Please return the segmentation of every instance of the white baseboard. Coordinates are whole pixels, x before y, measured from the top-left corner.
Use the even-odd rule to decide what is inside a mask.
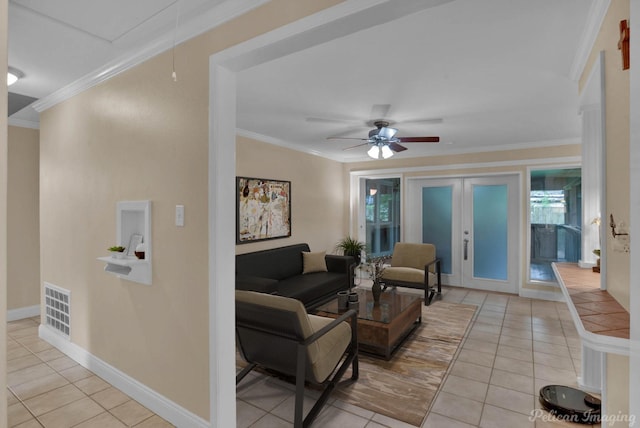
[[[7,312],[7,321],[9,322],[27,318],[38,316],[40,315],[40,305],[35,305],[26,307],[9,310]]]
[[[69,341],[45,325],[40,324],[39,336],[82,366],[93,372],[161,417],[178,427],[199,428],[210,428],[209,422],[187,410],[121,371],[88,352],[83,348]]]
[[[563,294],[558,289],[558,292],[524,288],[521,288],[519,292],[519,296],[529,298],[552,301],[564,302],[566,301]]]

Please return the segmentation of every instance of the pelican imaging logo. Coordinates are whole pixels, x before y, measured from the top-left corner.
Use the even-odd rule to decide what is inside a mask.
[[[585,424],[598,424],[602,423],[602,426],[612,426],[617,422],[625,422],[630,427],[635,427],[635,415],[630,415],[619,412],[616,414],[608,414],[602,415],[598,412],[590,413],[579,413],[567,414],[551,413],[541,409],[536,409],[531,411],[529,418],[529,421],[533,422],[537,420],[545,422],[565,422]]]

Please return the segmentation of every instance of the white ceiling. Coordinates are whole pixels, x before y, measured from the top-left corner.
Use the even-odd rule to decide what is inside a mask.
[[[593,0],[452,0],[443,4],[315,46],[238,73],[238,126],[242,134],[344,161],[365,160],[366,148],[342,151],[359,142],[352,140],[325,140],[331,136],[366,137],[371,120],[385,118],[395,123],[399,136],[441,136],[441,144],[407,144],[410,150],[397,154],[398,158],[448,152],[486,150],[490,148],[544,146],[560,141],[577,141],[580,135],[577,83],[569,77]],[[11,0],[9,12],[10,41],[9,64],[25,72],[25,78],[9,89],[13,92],[38,98],[44,97],[128,53],[175,32],[177,3],[173,0],[108,1],[67,0],[62,5],[44,0]],[[239,0],[180,0],[180,26],[211,9]],[[37,113],[30,107],[13,115],[12,119],[37,121]]]

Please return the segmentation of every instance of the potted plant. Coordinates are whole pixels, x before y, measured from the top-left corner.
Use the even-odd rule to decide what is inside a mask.
[[[336,245],[336,249],[342,251],[343,255],[350,256],[354,257],[357,265],[359,265],[361,261],[361,257],[362,253],[366,248],[365,244],[349,236],[347,236],[339,241]]]
[[[369,261],[369,274],[372,281],[372,292],[374,303],[379,304],[380,296],[382,292],[382,276],[386,268],[385,264],[389,258],[383,256],[374,258]]]
[[[113,258],[122,259],[124,256],[125,247],[121,246],[113,246],[108,248],[108,252],[109,250]]]

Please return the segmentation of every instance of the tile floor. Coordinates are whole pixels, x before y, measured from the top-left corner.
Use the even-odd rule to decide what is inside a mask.
[[[529,299],[510,295],[444,287],[442,300],[478,305],[479,309],[423,424],[423,428],[515,427],[534,428],[582,426],[551,420],[547,417],[531,417],[533,409],[540,409],[536,392],[546,384],[576,385],[576,375],[580,370],[580,342],[565,304]],[[37,318],[8,323],[8,411],[9,427],[29,428],[50,427],[171,427],[168,423],[73,361],[37,337]],[[237,428],[269,428],[292,427],[293,397],[292,385],[252,372],[237,389]],[[313,426],[327,428],[382,428],[412,428],[405,423],[333,399],[323,410]],[[311,408],[314,400],[309,397],[304,408]]]
[[[8,323],[7,352],[8,380],[8,426],[20,428],[115,428],[119,427],[156,428],[164,428],[173,426],[100,378],[78,364],[37,336],[39,318],[30,318]]]
[[[533,428],[582,426],[552,419],[547,413],[534,414],[534,409],[540,409],[537,395],[540,388],[549,384],[560,384],[577,387],[576,378],[580,371],[580,341],[565,303],[542,301],[503,294],[444,287],[442,300],[478,305],[479,309],[423,424],[424,428],[514,427]],[[294,398],[292,386],[270,377],[252,372],[237,389],[237,428],[291,427]],[[411,428],[408,424],[335,400],[327,405],[313,425],[318,427],[355,428]],[[308,398],[305,411],[314,403]]]

